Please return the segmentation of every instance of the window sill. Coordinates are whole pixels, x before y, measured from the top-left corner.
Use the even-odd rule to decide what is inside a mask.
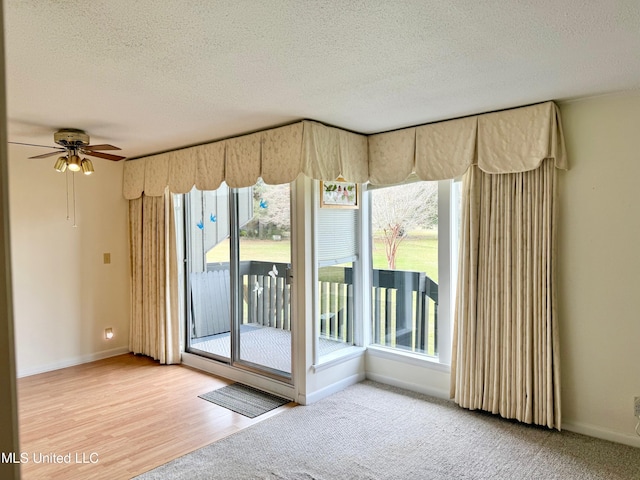
[[[336,351],[322,357],[319,363],[312,366],[314,373],[316,373],[364,355],[366,351],[365,347],[351,346]]]
[[[450,365],[443,364],[438,361],[437,357],[431,357],[424,355],[376,345],[369,345],[367,348],[367,353],[375,357],[401,362],[434,370],[447,373],[451,371]]]

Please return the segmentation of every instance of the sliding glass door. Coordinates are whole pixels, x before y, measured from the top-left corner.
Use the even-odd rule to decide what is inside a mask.
[[[239,275],[238,281],[241,294],[238,343],[238,361],[245,362],[251,365],[291,375],[291,315],[290,302],[291,294],[289,276],[291,261],[290,191],[289,184],[272,186],[258,184],[253,189],[252,211],[248,216],[252,220],[240,225],[238,239]]]
[[[290,185],[267,186],[261,181],[252,187],[240,189],[229,189],[225,184],[214,192],[193,191],[187,195],[185,219],[188,253],[188,351],[220,361],[277,377],[291,378],[291,286],[289,275],[291,263]]]

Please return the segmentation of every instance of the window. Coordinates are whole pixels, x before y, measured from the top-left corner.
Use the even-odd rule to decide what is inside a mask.
[[[320,362],[341,353],[334,353],[355,344],[359,325],[355,321],[358,310],[355,300],[358,281],[358,241],[359,209],[321,208],[317,199],[316,204],[316,226],[315,230],[317,271],[316,313],[318,338],[317,351]]]
[[[450,338],[449,329],[454,276],[452,272],[456,264],[453,252],[457,253],[457,215],[459,208],[459,188],[451,188],[453,181],[430,182],[412,181],[400,185],[368,188],[370,207],[371,259],[371,344],[429,356],[449,364],[450,350]]]

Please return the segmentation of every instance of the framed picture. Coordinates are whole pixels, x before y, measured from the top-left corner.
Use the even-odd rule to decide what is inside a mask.
[[[320,204],[321,208],[342,208],[355,209],[359,208],[359,191],[357,183],[348,182],[340,180],[327,182],[323,181],[320,182],[320,191],[321,195],[320,200]]]

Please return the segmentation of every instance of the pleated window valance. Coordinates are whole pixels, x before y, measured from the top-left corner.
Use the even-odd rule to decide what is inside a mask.
[[[553,102],[441,122],[369,136],[369,182],[379,185],[401,183],[413,172],[422,180],[440,180],[456,178],[464,174],[471,165],[477,165],[485,173],[513,173],[534,170],[547,158],[553,158],[557,168],[567,169],[566,154],[558,107]]]
[[[349,181],[361,183],[386,184],[400,183],[413,173],[423,180],[439,180],[460,177],[473,163],[486,173],[510,173],[534,170],[546,158],[553,158],[557,168],[567,169],[567,161],[558,108],[552,101],[537,105],[436,123],[368,136],[354,133],[307,120],[286,126],[128,161],[124,165],[123,192],[125,199],[139,198],[143,193],[148,196],[161,196],[167,185],[172,193],[187,193],[194,186],[201,190],[216,190],[224,180],[231,188],[252,186],[260,176],[268,184],[290,183],[301,173],[318,180],[333,180],[341,176]]]

